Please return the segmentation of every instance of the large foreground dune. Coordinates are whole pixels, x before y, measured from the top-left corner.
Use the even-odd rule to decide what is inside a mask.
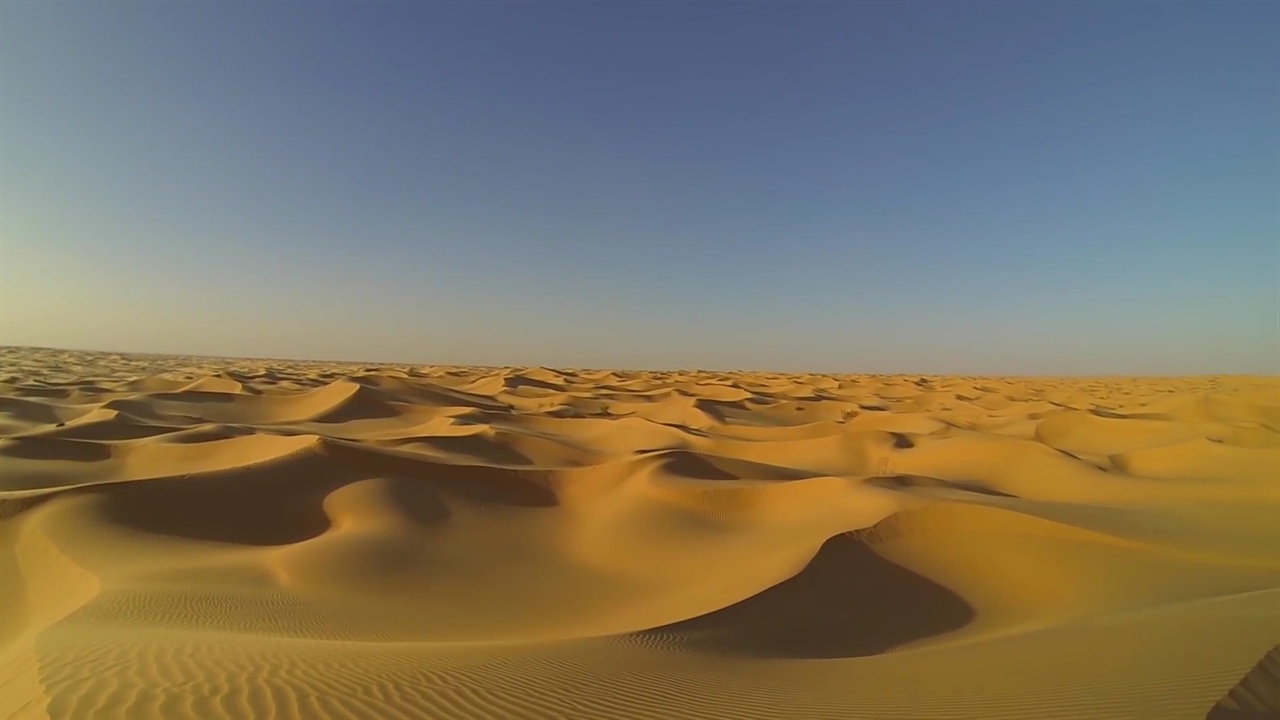
[[[0,718],[159,719],[760,718],[1264,718],[1280,714],[1280,383],[1275,378],[1023,379],[420,367],[131,356],[10,348],[0,350]]]

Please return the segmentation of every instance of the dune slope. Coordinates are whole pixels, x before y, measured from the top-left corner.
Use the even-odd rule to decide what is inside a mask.
[[[458,368],[116,355],[22,348],[0,351],[0,719],[481,718],[1274,718],[1280,702],[1280,380],[1275,378],[1083,379],[791,375],[737,372],[632,372],[538,368]]]

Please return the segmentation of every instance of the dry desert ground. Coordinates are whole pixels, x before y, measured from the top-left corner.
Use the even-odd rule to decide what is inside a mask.
[[[1277,717],[1280,685],[1280,379],[1243,377],[1054,379],[473,368],[215,359],[0,348],[0,718],[146,720],[285,718],[352,720],[793,718],[1226,719]]]

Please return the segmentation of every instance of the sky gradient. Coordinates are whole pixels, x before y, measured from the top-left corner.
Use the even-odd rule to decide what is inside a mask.
[[[1280,373],[1280,4],[1272,2],[906,2],[40,3],[0,3],[0,343],[147,352],[465,364],[975,374],[1179,374]]]

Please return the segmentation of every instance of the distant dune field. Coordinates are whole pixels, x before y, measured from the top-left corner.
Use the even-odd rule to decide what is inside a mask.
[[[1280,686],[1280,378],[1056,379],[468,368],[206,359],[0,348],[0,718],[112,719],[718,719],[837,718],[1178,719],[1278,717]]]

